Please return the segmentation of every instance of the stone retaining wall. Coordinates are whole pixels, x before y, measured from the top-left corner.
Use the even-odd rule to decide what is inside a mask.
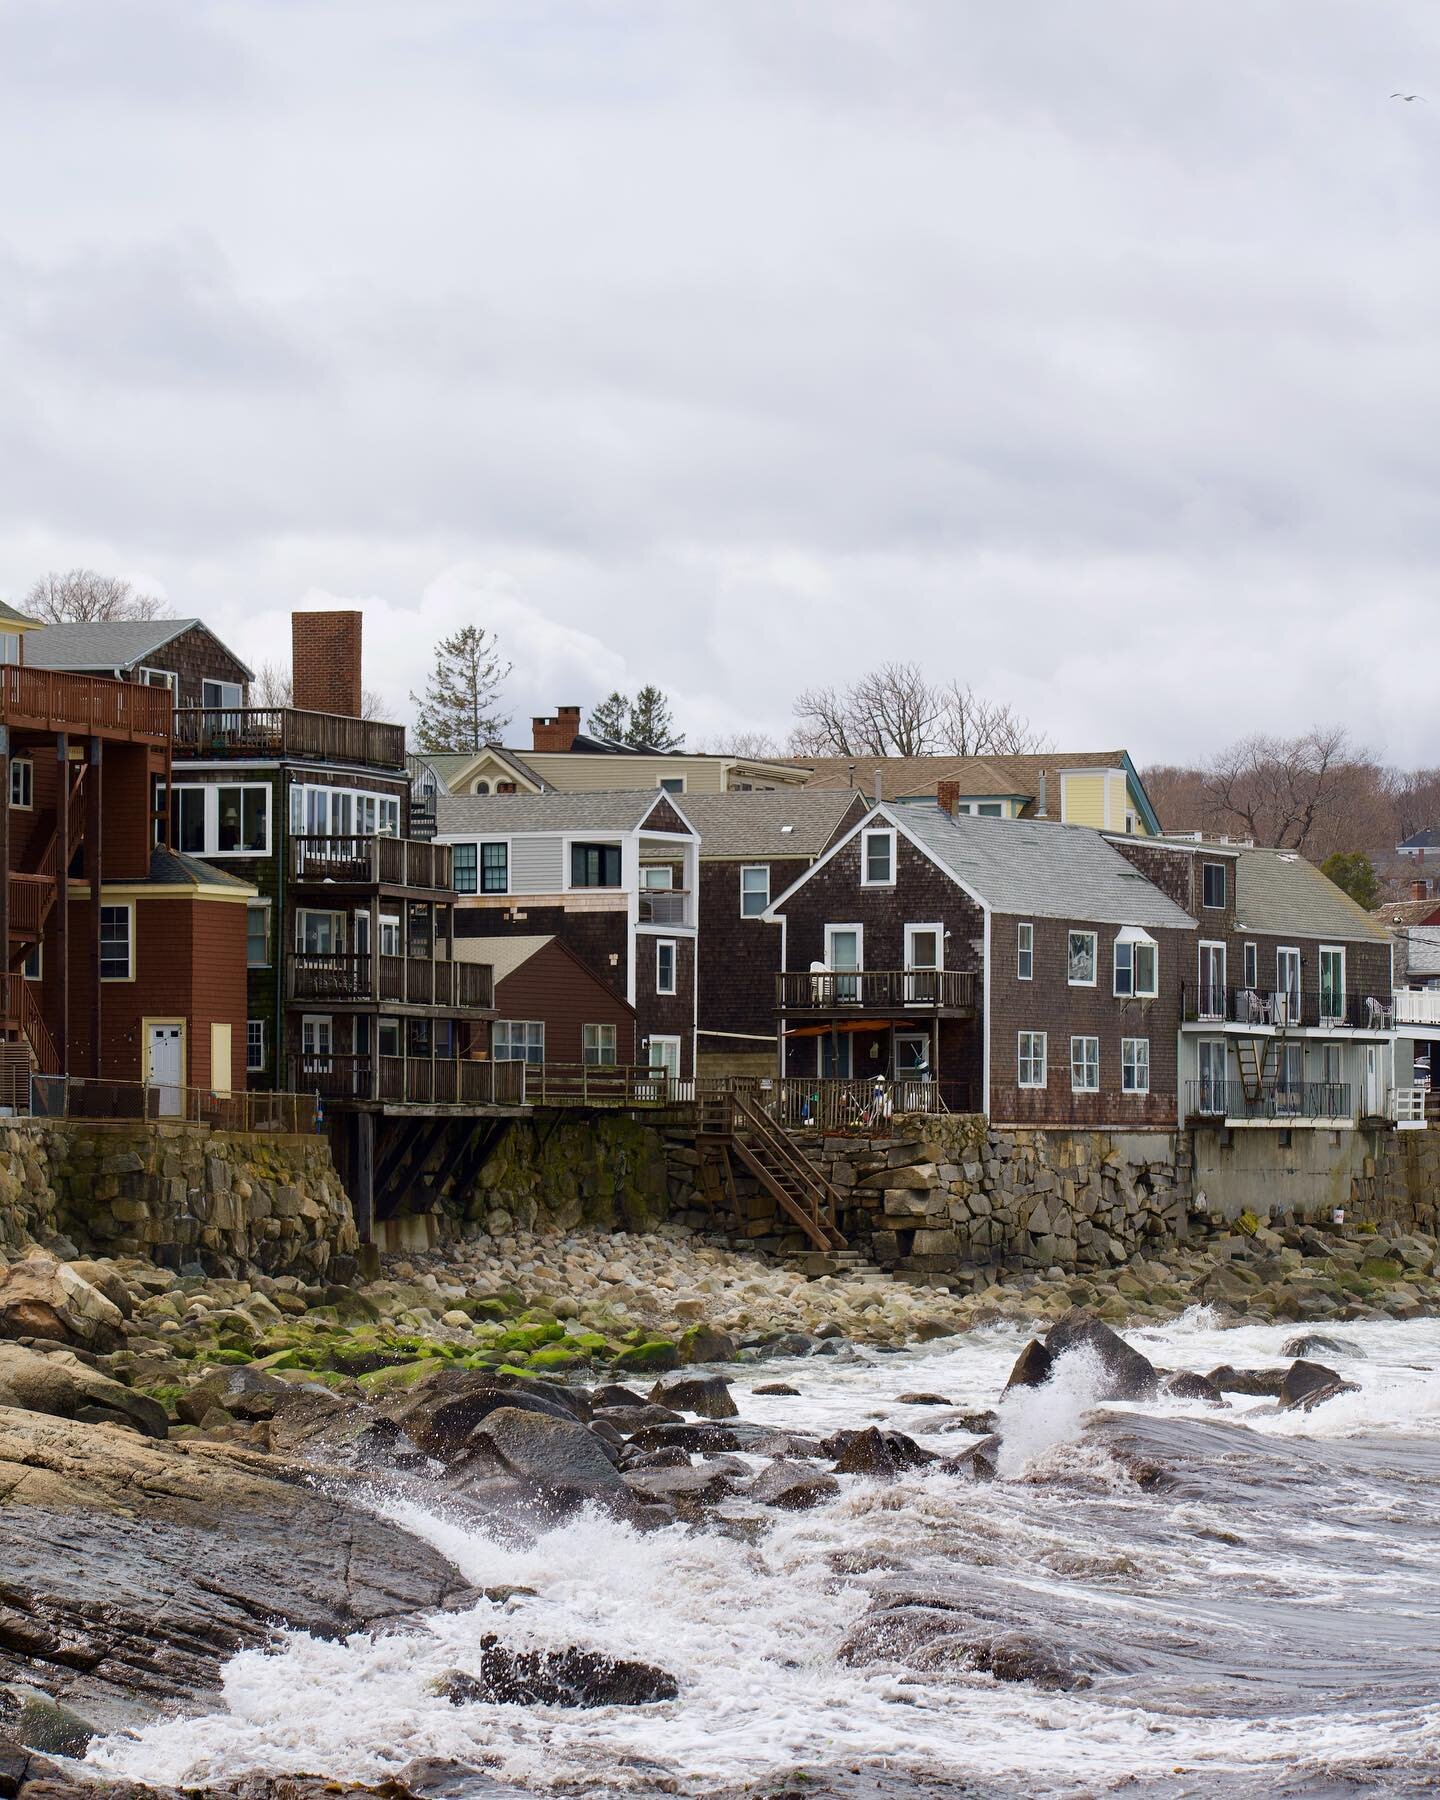
[[[212,1275],[239,1276],[248,1273],[348,1276],[358,1244],[351,1209],[323,1137],[216,1133],[203,1126],[155,1123],[97,1125],[68,1121],[16,1120],[0,1129],[0,1257],[38,1243],[69,1254],[140,1255],[176,1266],[195,1266]]]

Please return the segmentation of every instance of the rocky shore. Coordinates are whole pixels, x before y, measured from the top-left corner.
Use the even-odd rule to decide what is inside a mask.
[[[1237,1393],[1308,1411],[1347,1390],[1327,1364],[1324,1326],[1440,1313],[1436,1241],[1420,1235],[1243,1220],[1235,1232],[1092,1279],[1058,1270],[999,1283],[977,1274],[968,1293],[909,1285],[861,1265],[810,1276],[669,1227],[651,1235],[559,1234],[476,1239],[433,1257],[392,1260],[375,1280],[349,1287],[260,1274],[223,1280],[134,1258],[63,1260],[32,1245],[0,1271],[0,1800],[52,1800],[93,1790],[46,1759],[80,1754],[93,1733],[129,1730],[166,1711],[215,1704],[223,1663],[289,1625],[321,1638],[416,1629],[424,1616],[481,1602],[445,1559],[376,1511],[374,1493],[411,1494],[496,1530],[532,1532],[584,1506],[599,1506],[642,1530],[695,1522],[747,1541],[777,1514],[830,1501],[850,1474],[885,1480],[923,1468],[965,1482],[992,1478],[1003,1444],[992,1412],[947,1418],[956,1446],[946,1455],[863,1420],[826,1436],[742,1419],[722,1365],[899,1348],[1007,1321],[1033,1329],[1010,1386],[1043,1384],[1066,1351],[1084,1351],[1102,1372],[1097,1398],[1144,1398],[1165,1391],[1221,1408]],[[583,1651],[516,1656],[497,1634],[443,1691],[452,1704],[655,1705],[674,1697],[668,1671]],[[1087,1674],[1012,1631],[977,1634],[923,1596],[888,1596],[841,1652],[935,1666],[948,1657],[1003,1679],[1072,1688]],[[1111,1329],[1170,1317],[1200,1305],[1222,1323],[1295,1322],[1283,1367],[1158,1370]],[[363,1790],[259,1779],[218,1791],[261,1800]],[[377,1790],[397,1799],[446,1793],[444,1771],[418,1769]],[[516,1596],[487,1594],[500,1620]],[[94,1790],[139,1800],[140,1788]]]

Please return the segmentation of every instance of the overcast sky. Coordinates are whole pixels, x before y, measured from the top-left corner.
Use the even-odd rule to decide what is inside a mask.
[[[1440,9],[1430,0],[385,0],[2,0],[0,21],[0,592],[16,600],[41,570],[85,563],[153,585],[256,663],[285,650],[294,605],[363,604],[369,684],[403,717],[437,635],[471,618],[496,630],[515,667],[506,695],[521,744],[532,712],[654,679],[694,739],[732,728],[786,729],[795,690],[898,655],[1013,702],[1068,749],[1126,744],[1141,762],[1200,755],[1255,727],[1287,732],[1337,718],[1396,761],[1440,763],[1440,243]]]

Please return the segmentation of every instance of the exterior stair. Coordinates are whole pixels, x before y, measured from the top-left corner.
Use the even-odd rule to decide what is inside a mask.
[[[846,1245],[838,1223],[842,1203],[839,1194],[812,1161],[792,1143],[784,1131],[776,1127],[745,1092],[732,1090],[725,1096],[726,1132],[730,1151],[772,1197],[780,1211],[801,1229],[820,1252],[845,1251]]]

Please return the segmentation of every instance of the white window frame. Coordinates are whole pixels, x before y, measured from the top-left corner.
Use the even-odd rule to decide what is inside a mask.
[[[1022,1030],[1017,1033],[1017,1085],[1023,1090],[1044,1091],[1048,1082],[1048,1035],[1045,1031]],[[1027,1064],[1030,1070],[1030,1077],[1026,1077]],[[1038,1080],[1036,1077],[1038,1044]]]
[[[771,869],[768,863],[742,864],[740,870],[740,916],[744,918],[754,918],[760,916],[769,907],[771,894]],[[764,876],[763,900],[760,906],[752,909],[747,909],[747,898],[753,899],[755,895],[746,891],[746,876],[759,873]]]
[[[904,960],[904,974],[903,995],[905,1004],[932,1006],[939,1004],[942,985],[938,978],[943,973],[945,965],[944,926],[938,922],[930,923],[905,923],[903,930]],[[913,941],[917,934],[934,935],[937,961],[932,965],[918,965],[914,962]],[[933,974],[937,978],[934,983],[912,980],[914,976],[928,976]]]
[[[684,794],[687,790],[687,777],[683,774],[676,775],[663,775],[657,776],[657,789],[673,795]]]
[[[201,692],[202,709],[208,712],[229,712],[244,709],[244,685],[240,683],[203,678]],[[218,690],[215,698],[210,697],[211,690]],[[231,694],[235,695],[233,699],[226,697]]]
[[[1216,1016],[1213,1011],[1207,1012],[1202,1003],[1206,990],[1205,975],[1206,951],[1218,951],[1220,972],[1218,1020],[1223,1021],[1226,1008],[1228,983],[1228,947],[1222,940],[1202,940],[1197,944],[1197,1016],[1209,1022],[1215,1022]]]
[[[681,1036],[672,1034],[651,1034],[649,1040],[649,1066],[652,1070],[667,1066],[656,1062],[655,1057],[656,1048],[673,1046],[675,1051],[674,1064],[674,1077],[677,1081],[683,1078],[683,1049]]]
[[[374,836],[399,837],[403,821],[403,808],[398,794],[314,782],[296,781],[289,787],[289,815],[291,836],[316,836],[366,840]],[[333,817],[336,799],[349,800],[350,825],[345,829],[337,831]],[[310,825],[311,795],[325,796],[323,807],[317,804],[315,810],[324,812],[323,829],[311,829]],[[365,812],[371,813],[368,820],[361,818]]]
[[[678,979],[678,940],[659,938],[656,942],[655,988],[656,996],[672,996],[677,993]],[[666,951],[669,951],[670,973],[669,985],[662,985],[662,974]]]
[[[1067,985],[1093,988],[1098,985],[1098,934],[1095,930],[1080,928],[1067,928]],[[1090,942],[1090,956],[1092,973],[1089,979],[1077,978],[1071,973],[1072,963],[1072,940],[1077,938],[1088,938]]]
[[[1098,1093],[1100,1089],[1100,1038],[1094,1034],[1077,1034],[1070,1038],[1071,1089],[1073,1093]],[[1077,1047],[1093,1046],[1093,1060],[1083,1047],[1077,1061]],[[1093,1072],[1093,1081],[1086,1077]]]
[[[105,983],[133,982],[136,978],[136,910],[134,901],[106,901],[102,899],[101,912],[101,929],[103,934],[104,914],[108,911],[124,911],[127,918],[127,970],[123,975],[103,974],[106,957],[103,935],[99,950],[100,980]]]
[[[542,1066],[545,1060],[545,1024],[543,1020],[497,1019],[492,1030],[492,1055],[495,1061],[521,1062],[530,1066]],[[517,1056],[513,1054],[515,1043],[513,1035],[518,1029],[526,1034],[522,1048],[524,1054]],[[532,1059],[528,1053],[533,1048],[539,1048],[538,1060]],[[505,1036],[504,1054],[502,1054],[499,1035],[502,1031]],[[537,1041],[532,1044],[529,1037],[532,1032],[537,1034]]]
[[[1017,926],[1016,953],[1016,979],[1022,981],[1033,981],[1034,973],[1034,923],[1029,921],[1018,921]]]
[[[974,816],[1003,818],[1005,814],[1003,801],[986,801],[974,803]]]
[[[616,1065],[618,1052],[618,1033],[615,1023],[587,1023],[582,1026],[582,1065],[589,1067],[612,1067]],[[608,1047],[609,1053],[607,1058],[603,1053]],[[592,1047],[591,1038],[593,1033],[595,1041]],[[593,1047],[595,1056],[590,1055]]]
[[[272,913],[270,899],[248,900],[246,909],[247,917],[246,936],[247,956],[246,969],[264,969],[272,966],[272,939],[271,935]],[[265,958],[259,962],[252,962],[249,955],[251,914],[258,912],[263,913],[265,924]]]
[[[211,783],[175,782],[177,835],[181,795],[197,791],[202,794],[203,848],[184,852],[212,859],[245,859],[256,860],[269,857],[273,852],[275,828],[274,811],[274,791],[271,783],[237,780],[224,780]],[[266,794],[264,848],[241,848],[226,850],[218,849],[221,791],[240,790],[242,817],[245,791],[254,790]]]
[[[1343,1021],[1345,1014],[1347,959],[1344,945],[1321,944],[1317,945],[1316,966],[1317,996],[1317,1009],[1323,1007],[1325,991],[1324,962],[1328,956],[1339,957],[1339,988],[1338,1001],[1340,1010],[1337,1014],[1327,1015],[1320,1011],[1316,1012],[1322,1024],[1331,1024]]]
[[[1228,904],[1229,892],[1229,864],[1224,861],[1201,861],[1201,904],[1203,909],[1224,911]],[[1205,897],[1206,875],[1212,870],[1219,870],[1222,892],[1222,897],[1219,902],[1208,901]]]
[[[858,923],[826,923],[824,927],[824,959],[826,967],[832,977],[855,975],[854,995],[847,999],[840,994],[838,980],[832,980],[832,991],[837,1004],[859,1004],[863,994],[863,982],[860,978],[864,971],[864,926]],[[838,933],[854,933],[856,940],[856,963],[854,969],[836,970],[832,952],[833,934]]]
[[[0,664],[9,665],[18,665],[21,660],[21,633],[17,631],[0,631]]]
[[[333,1015],[303,1014],[301,1024],[301,1050],[302,1064],[310,1065],[310,1072],[329,1072],[334,1053]],[[311,1036],[311,1048],[306,1048],[306,1033]],[[324,1047],[319,1043],[323,1028]]]
[[[1146,1038],[1127,1038],[1121,1040],[1121,1086],[1123,1094],[1148,1095],[1150,1088],[1150,1039]],[[1143,1082],[1138,1078],[1143,1064]]]
[[[34,767],[33,758],[26,756],[11,757],[10,770],[9,808],[18,811],[32,811],[34,802]],[[21,792],[22,798],[16,798],[17,784]]]
[[[1276,945],[1276,969],[1275,1012],[1276,1022],[1298,1024],[1303,1016],[1303,1000],[1304,960],[1299,947],[1295,945]],[[1285,972],[1288,960],[1292,959],[1296,977],[1293,992],[1297,1017],[1293,1020],[1288,1019],[1286,1004],[1292,992]]]
[[[647,863],[640,866],[640,883],[642,891],[674,891],[674,867],[670,864]]]
[[[263,1071],[266,1066],[265,1027],[267,1022],[263,1019],[247,1018],[246,1025],[246,1072]],[[258,1035],[258,1060],[254,1045]]]
[[[137,684],[161,688],[168,688],[173,695],[178,692],[178,677],[175,671],[167,670],[141,664],[136,671]]]
[[[894,828],[878,827],[863,829],[861,835],[861,886],[865,888],[892,888],[896,885],[897,845],[897,833]],[[872,879],[870,872],[870,842],[879,837],[888,841],[888,875],[883,879]]]
[[[917,1076],[923,1071],[926,1076],[934,1075],[930,1065],[931,1042],[928,1032],[897,1031],[893,1034],[892,1045],[894,1064],[893,1074],[896,1079],[908,1079]],[[913,1066],[902,1066],[899,1047],[903,1044],[920,1046],[921,1055],[919,1061]]]
[[[1258,944],[1254,941],[1245,941],[1242,947],[1242,984],[1248,991],[1259,991],[1258,959]]]
[[[348,942],[347,915],[341,910],[324,907],[296,907],[294,917],[294,950],[296,955],[327,955],[338,956],[346,954]],[[338,929],[334,934],[336,947],[329,951],[306,951],[304,944],[303,921],[311,917],[329,919],[337,923]]]
[[[1118,998],[1157,998],[1159,991],[1159,944],[1147,937],[1132,936],[1125,939],[1118,933],[1112,947],[1112,992]],[[1152,985],[1142,989],[1137,982],[1135,953],[1138,949],[1149,951],[1152,965]],[[1128,951],[1129,986],[1120,986],[1121,951]]]

